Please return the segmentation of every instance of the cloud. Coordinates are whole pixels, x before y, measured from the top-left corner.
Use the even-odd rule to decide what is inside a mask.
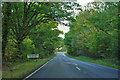
[[[65,32],[66,34],[69,30],[69,28],[70,27],[66,26],[59,24],[58,27],[58,29],[64,32],[64,34],[61,34],[58,36],[64,38]],[[87,3],[95,1],[93,0],[77,0],[78,3],[82,6],[88,5],[87,4]],[[64,23],[68,23],[68,21],[63,21]],[[78,11],[75,11],[76,14]]]
[[[87,5],[87,3],[92,2],[94,2],[94,0],[77,0],[78,3],[83,6]]]

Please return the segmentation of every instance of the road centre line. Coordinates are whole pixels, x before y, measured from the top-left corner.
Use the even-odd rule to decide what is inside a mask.
[[[70,64],[72,63],[68,62],[66,63]]]
[[[71,64],[73,64],[77,66],[78,64],[73,63],[69,62],[66,63]]]
[[[29,75],[22,80],[25,80],[34,74],[47,64],[48,64],[49,61],[47,62],[39,68]],[[52,61],[54,59],[49,60]]]
[[[73,65],[77,65],[79,64],[75,64]]]
[[[81,69],[77,67],[76,67],[79,71]]]
[[[65,54],[62,55],[65,56]]]

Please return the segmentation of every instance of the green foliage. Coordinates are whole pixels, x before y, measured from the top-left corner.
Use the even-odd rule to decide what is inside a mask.
[[[63,32],[57,29],[58,23],[62,23],[63,25],[62,21],[66,20],[71,21],[75,20],[74,19],[72,15],[74,11],[73,8],[74,6],[76,9],[80,6],[76,4],[78,3],[73,2],[67,3],[69,2],[58,2],[60,3],[54,2],[32,2],[14,2],[10,3],[4,2],[2,4],[2,9],[3,19],[2,23],[3,28],[2,32],[3,36],[2,42],[3,44],[2,48],[3,58],[8,59],[6,58],[11,59],[14,58],[14,60],[17,59],[21,59],[26,60],[24,59],[27,54],[35,53],[36,54],[40,54],[40,58],[44,58],[54,53],[54,51],[56,48],[61,46],[61,41],[60,43],[61,38],[59,37],[58,36],[63,33]],[[11,46],[11,40],[13,44],[12,45],[14,46]],[[69,9],[71,12],[66,11]],[[7,52],[7,56],[5,55]],[[12,55],[12,58],[11,57]]]
[[[65,53],[66,56],[76,59],[83,61],[92,63],[100,65],[102,65],[115,68],[118,69],[120,69],[119,63],[118,59],[114,58],[110,59],[95,59],[90,57],[82,56],[77,56],[77,57],[69,55],[70,54]]]
[[[58,37],[62,32],[57,29],[53,29],[57,27],[57,23],[53,21],[51,21],[48,23],[43,24],[43,23],[39,25],[36,26],[36,28],[31,30],[31,34],[30,37],[33,41],[33,42],[35,45],[35,53],[36,53],[40,54],[40,58],[44,58],[44,57],[54,53],[54,50],[62,44],[59,42],[61,39],[62,38]]]
[[[117,58],[118,50],[118,24],[118,13],[117,11],[118,7],[118,3],[110,3],[112,4],[104,3],[89,3],[84,11],[80,12],[78,16],[76,17],[76,21],[73,22],[69,24],[70,26],[70,30],[65,36],[65,41],[64,41],[68,50],[68,53],[74,56],[84,55],[85,56],[89,56],[95,58]],[[106,6],[110,6],[108,7],[106,9]],[[95,6],[90,6],[90,5],[94,5]],[[91,7],[93,8],[90,8]]]
[[[24,56],[26,57],[27,54],[31,54],[34,53],[35,46],[34,45],[32,40],[28,38],[29,39],[25,38],[27,39],[24,39],[22,43],[21,48],[23,55]]]
[[[52,54],[54,55],[50,55],[48,58],[42,59],[40,59],[32,60],[28,62],[23,62],[18,64],[18,63],[13,64],[9,66],[4,66],[3,64],[3,68],[1,69],[3,69],[3,73],[2,78],[23,78],[24,77],[31,72],[37,68],[41,66],[56,56],[56,54]]]
[[[15,58],[17,51],[16,44],[10,39],[9,39],[6,46],[5,51],[5,55],[3,56],[6,56],[5,61],[11,61],[11,58],[12,60],[14,56]]]

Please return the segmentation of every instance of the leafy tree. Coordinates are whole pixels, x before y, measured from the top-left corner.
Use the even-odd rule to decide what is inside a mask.
[[[58,36],[59,36],[60,32],[61,34],[62,32],[55,28],[57,28],[57,23],[55,22],[51,22],[51,21],[48,23],[43,23],[45,24],[42,23],[41,25],[37,25],[36,28],[31,30],[30,38],[32,39],[36,49],[36,53],[40,54],[42,56],[40,57],[47,56],[52,53],[53,53],[53,52],[56,48],[57,47],[60,45],[56,43],[60,42],[58,41],[60,40]],[[45,55],[42,54],[45,53]]]
[[[2,20],[3,20],[2,23],[3,21],[2,26],[3,26],[2,31],[2,51],[4,57],[5,50],[7,43],[8,39],[7,41],[8,34],[10,27],[11,20],[10,22],[11,16],[10,18],[11,14],[11,3],[4,3],[3,10],[3,12],[4,16]]]
[[[18,49],[18,53],[16,54],[22,55],[22,52],[21,47],[22,43],[26,37],[27,37],[31,34],[31,30],[36,28],[36,26],[41,24],[43,23],[47,23],[51,21],[54,21],[58,23],[63,23],[60,21],[64,20],[68,20],[70,21],[74,20],[72,14],[72,12],[69,12],[66,10],[70,9],[68,10],[72,10],[73,6],[80,6],[73,2],[71,3],[65,2],[67,3],[63,2],[59,3],[50,2],[52,3],[46,2],[42,2],[44,3],[38,2],[16,2],[18,3],[12,2],[14,3],[3,3],[3,7],[2,7],[4,11],[3,13],[4,17],[3,18],[3,22],[5,27],[2,29],[4,29],[3,32],[3,53],[4,55],[7,39],[7,34],[9,31],[9,35],[13,35],[8,38],[12,39],[17,45],[16,48]],[[56,36],[57,34],[58,36],[59,32],[60,31],[54,30],[54,32],[57,31]],[[6,23],[6,20],[10,20],[10,22]],[[6,15],[7,17],[9,13],[10,14],[9,17],[6,18]],[[5,28],[6,26],[8,27],[9,25],[9,28]],[[41,41],[42,43],[42,38]],[[8,8],[9,6],[9,10]]]
[[[89,3],[84,11],[80,12],[78,16],[76,17],[76,21],[73,22],[69,24],[70,26],[70,31],[66,34],[65,39],[65,43],[67,47],[68,51],[71,55],[77,56],[81,55],[90,56],[94,58],[116,58],[118,53],[118,30],[118,15],[117,11],[118,7],[118,3]]]

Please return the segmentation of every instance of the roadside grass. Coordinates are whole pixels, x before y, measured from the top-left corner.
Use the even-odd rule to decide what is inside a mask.
[[[112,62],[112,59],[106,60],[108,59],[96,59],[96,60],[92,58],[84,56],[77,56],[79,57],[72,56],[66,53],[65,54],[65,55],[71,58],[72,58],[83,61],[92,63],[106,66],[118,69],[120,69],[120,65],[118,64],[114,64],[116,63]]]
[[[2,69],[3,73],[2,71],[2,78],[22,78],[26,75],[34,70],[40,66],[41,66],[50,60],[55,57],[56,54],[51,55],[49,58],[40,59],[34,60],[33,60],[29,62],[19,63],[18,65],[18,63],[13,65],[9,67],[3,66]]]

